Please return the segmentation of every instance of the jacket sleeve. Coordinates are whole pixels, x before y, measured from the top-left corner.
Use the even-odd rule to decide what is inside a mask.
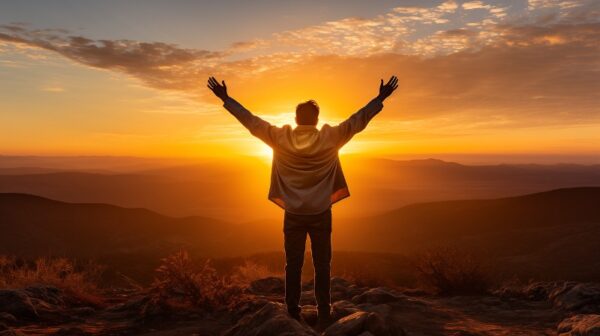
[[[365,129],[370,120],[382,110],[383,106],[381,99],[375,98],[362,108],[359,110],[346,120],[336,126],[331,128],[338,146],[341,147],[349,141],[355,134],[360,132]]]
[[[280,128],[272,125],[266,121],[255,115],[254,115],[233,98],[229,97],[224,101],[224,107],[244,126],[250,131],[250,133],[263,141],[272,148],[276,142],[276,135]]]

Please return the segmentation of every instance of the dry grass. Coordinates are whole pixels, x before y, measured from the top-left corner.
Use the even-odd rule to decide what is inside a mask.
[[[82,263],[77,263],[66,258],[51,258],[49,257],[39,258],[34,261],[28,261],[9,256],[0,255],[0,288],[22,288],[37,284],[50,285],[63,290],[72,300],[95,305],[102,305],[102,300],[100,295],[98,286],[99,280],[104,268],[96,264],[90,262]]]
[[[491,286],[491,278],[489,268],[482,258],[471,252],[455,248],[450,248],[445,247],[430,250],[420,255],[417,259],[415,266],[419,273],[421,281],[427,287],[433,288],[439,295],[476,295],[488,293]]]
[[[233,277],[238,283],[247,284],[253,281],[270,277],[283,277],[283,272],[277,272],[273,271],[263,264],[260,264],[254,261],[246,259],[243,264],[235,268],[233,273]]]
[[[204,311],[211,312],[226,310],[235,306],[241,299],[243,288],[232,278],[219,275],[207,260],[198,264],[194,262],[186,251],[181,251],[161,260],[161,264],[156,270],[154,283],[149,287],[150,299],[143,309],[142,313],[144,317],[160,316],[181,308],[186,309],[190,307],[198,308]]]

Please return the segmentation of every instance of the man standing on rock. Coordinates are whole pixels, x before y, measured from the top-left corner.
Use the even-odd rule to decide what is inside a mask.
[[[392,94],[397,87],[397,78],[393,75],[387,84],[380,83],[379,94],[365,106],[339,125],[333,126],[325,124],[319,130],[316,126],[318,122],[319,107],[315,101],[311,100],[299,104],[296,108],[296,128],[289,125],[281,127],[274,126],[253,114],[228,95],[224,80],[221,85],[213,76],[208,79],[208,87],[224,102],[223,106],[255,136],[262,140],[273,149],[273,156],[270,189],[268,198],[285,210],[284,219],[284,241],[286,259],[285,274],[285,299],[288,311],[292,317],[300,320],[301,271],[304,259],[306,236],[310,236],[313,262],[315,273],[315,295],[318,307],[319,326],[324,327],[330,322],[330,287],[331,231],[332,226],[331,205],[350,195],[339,160],[338,151],[357,133],[365,129],[370,120],[382,110],[384,100]]]

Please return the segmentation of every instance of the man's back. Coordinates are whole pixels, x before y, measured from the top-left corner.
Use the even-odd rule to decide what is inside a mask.
[[[240,120],[250,131],[254,135],[261,139],[273,149],[273,159],[269,199],[290,213],[299,214],[316,214],[325,211],[334,203],[350,195],[338,156],[339,149],[351,139],[353,135],[364,129],[372,117],[376,115],[383,107],[381,100],[376,98],[348,119],[336,126],[324,125],[320,130],[314,125],[299,125],[294,128],[288,125],[281,127],[276,127],[253,115],[234,99],[229,98],[224,101],[224,107]]]

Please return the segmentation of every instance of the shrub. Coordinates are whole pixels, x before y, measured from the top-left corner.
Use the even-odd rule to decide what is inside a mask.
[[[146,304],[142,312],[145,317],[158,313],[162,314],[178,308],[190,306],[213,312],[232,308],[239,302],[243,288],[230,278],[219,275],[207,260],[199,264],[194,263],[186,251],[180,251],[161,260],[161,265],[155,270],[155,279],[149,289],[150,299]]]
[[[64,258],[53,258],[47,257],[39,258],[33,261],[28,261],[9,256],[0,255],[0,288],[22,288],[37,284],[51,285],[61,289],[69,295],[71,299],[101,306],[102,302],[99,292],[98,284],[104,268],[92,262],[77,262]]]
[[[242,265],[236,267],[233,273],[233,277],[240,283],[247,284],[253,281],[270,277],[281,277],[284,275],[280,272],[276,272],[269,269],[266,265],[258,263],[254,261],[246,259]]]
[[[420,280],[427,286],[432,287],[439,295],[473,295],[484,294],[490,291],[491,279],[488,268],[483,261],[481,257],[477,257],[474,253],[456,248],[446,248],[433,249],[425,252],[418,256],[415,265],[419,273]]]

